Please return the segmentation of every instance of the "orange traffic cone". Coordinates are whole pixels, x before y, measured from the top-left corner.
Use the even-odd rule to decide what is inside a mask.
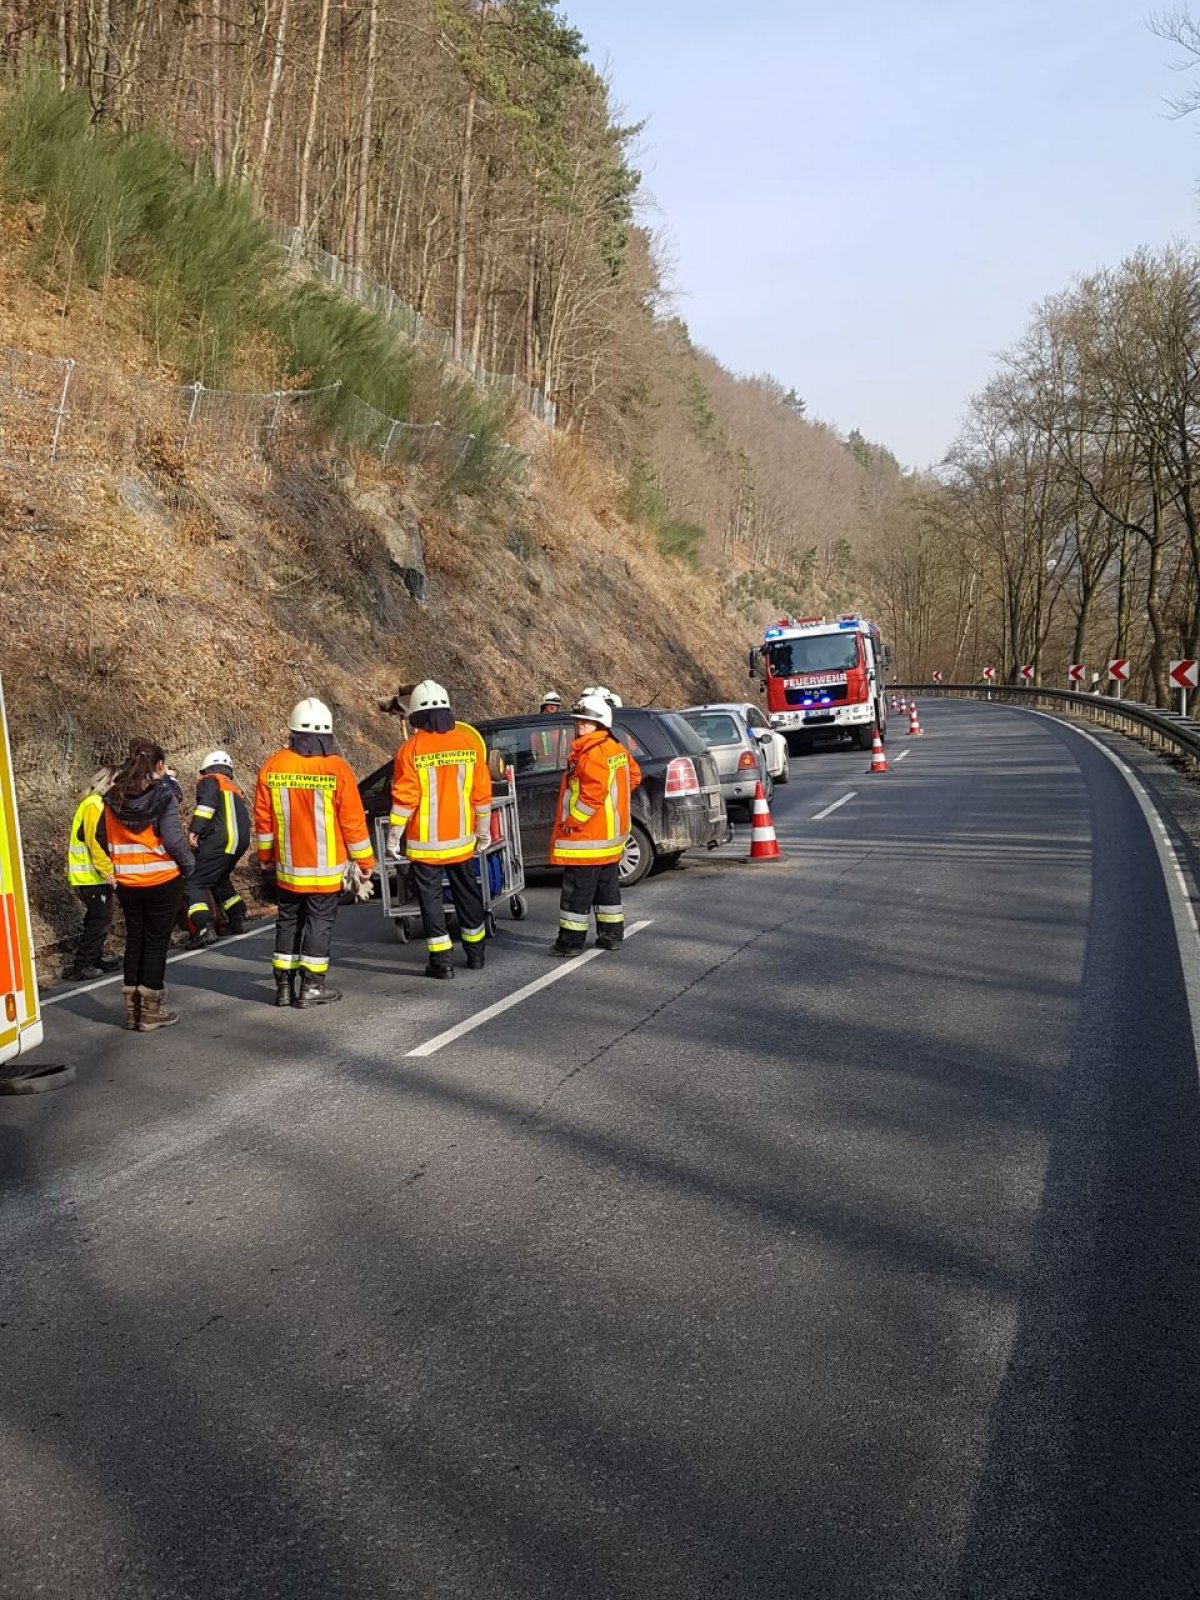
[[[910,714],[909,727],[908,731],[910,735],[921,735],[923,731],[919,723],[917,705],[914,699],[911,705]]]
[[[894,693],[891,697],[890,705],[890,709],[894,714],[898,709],[898,703],[896,695]]]
[[[782,853],[779,846],[770,812],[763,790],[762,784],[758,781],[751,813],[751,842],[748,862],[779,860]]]
[[[880,773],[887,773],[889,769],[879,729],[876,727],[873,738],[871,765],[867,770],[869,774]]]
[[[901,714],[907,713],[907,697],[901,694],[899,705],[899,710]]]

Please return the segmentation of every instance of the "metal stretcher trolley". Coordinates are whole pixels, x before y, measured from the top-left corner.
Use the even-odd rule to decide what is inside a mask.
[[[494,937],[497,927],[494,903],[507,898],[512,919],[521,921],[527,912],[525,871],[513,769],[509,767],[503,779],[494,780],[491,822],[491,840],[484,854],[474,857],[479,875],[487,935]],[[388,816],[382,815],[375,820],[375,850],[380,872],[382,914],[394,922],[397,939],[405,944],[421,926],[420,909],[414,894],[407,860],[386,855]],[[448,925],[456,916],[443,879]]]

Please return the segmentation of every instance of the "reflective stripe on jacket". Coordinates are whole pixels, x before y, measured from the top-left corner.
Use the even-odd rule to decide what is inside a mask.
[[[241,855],[250,843],[249,811],[241,790],[231,777],[219,770],[203,774],[197,784],[196,803],[193,813],[193,830],[201,839],[217,827],[223,837],[225,854]]]
[[[630,796],[641,781],[640,769],[631,754],[606,730],[600,730],[574,740],[560,790],[558,808],[551,844],[551,860],[554,865],[603,865],[621,858],[630,829]]]
[[[394,766],[390,826],[406,828],[405,850],[409,860],[454,865],[474,855],[476,835],[487,829],[491,813],[492,786],[483,738],[472,726],[459,722],[446,734],[417,731],[397,750]]]
[[[83,798],[76,809],[70,830],[66,867],[68,880],[72,887],[87,887],[105,884],[114,875],[112,862],[96,838],[96,830],[104,808],[103,796],[93,790]]]
[[[278,885],[299,893],[328,893],[341,888],[348,857],[369,871],[376,866],[365,816],[354,776],[345,760],[338,755],[305,757],[285,748],[270,758],[258,775],[254,809],[255,842],[262,865],[275,864]]]
[[[180,867],[170,854],[152,823],[137,831],[131,830],[106,805],[104,821],[108,852],[117,884],[126,888],[151,888],[181,876]]]

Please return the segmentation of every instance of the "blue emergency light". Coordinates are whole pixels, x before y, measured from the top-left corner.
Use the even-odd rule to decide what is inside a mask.
[[[782,628],[776,627],[766,629],[765,637],[769,639],[781,637],[783,632]]]

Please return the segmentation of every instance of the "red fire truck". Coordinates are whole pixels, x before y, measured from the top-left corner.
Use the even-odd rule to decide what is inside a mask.
[[[849,733],[865,749],[871,749],[875,729],[886,735],[885,671],[891,657],[882,644],[878,627],[856,614],[841,614],[829,622],[824,618],[783,618],[765,630],[763,643],[750,653],[752,675],[764,677],[769,720],[773,728],[786,735],[791,753],[802,753],[818,741]]]

